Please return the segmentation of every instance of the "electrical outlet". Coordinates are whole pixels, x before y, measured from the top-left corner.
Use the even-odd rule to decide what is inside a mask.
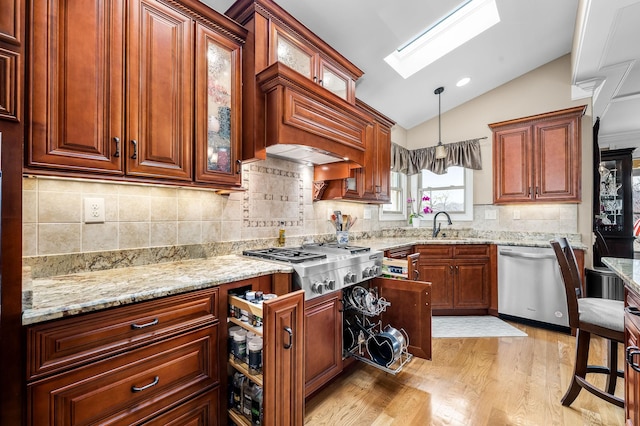
[[[84,199],[84,223],[105,223],[105,209],[104,198],[90,198],[88,197]]]
[[[513,211],[513,219],[515,220],[519,220],[520,218],[520,210],[516,209],[514,210]]]
[[[371,219],[372,215],[371,213],[371,209],[366,207],[365,207],[363,211],[363,219]]]
[[[489,210],[485,210],[485,219],[488,220],[496,220],[497,218],[497,211],[494,209],[487,209]]]

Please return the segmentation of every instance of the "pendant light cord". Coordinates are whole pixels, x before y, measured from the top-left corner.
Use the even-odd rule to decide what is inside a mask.
[[[439,130],[439,139],[438,144],[442,146],[441,135],[441,94],[444,90],[444,87],[440,87],[436,89],[435,88],[434,94],[438,94],[439,104],[438,124]]]

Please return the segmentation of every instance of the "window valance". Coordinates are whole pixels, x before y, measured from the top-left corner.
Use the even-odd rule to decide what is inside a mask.
[[[481,153],[479,140],[485,138],[478,138],[447,144],[446,145],[446,157],[438,160],[435,155],[435,146],[413,150],[409,150],[394,143],[391,144],[391,170],[409,175],[418,174],[420,170],[425,169],[437,174],[445,174],[449,166],[458,166],[481,171],[482,167]]]

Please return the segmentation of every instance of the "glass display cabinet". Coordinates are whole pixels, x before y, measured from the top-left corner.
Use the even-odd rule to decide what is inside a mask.
[[[594,219],[594,231],[602,236],[605,244],[599,249],[599,253],[594,253],[594,264],[598,266],[601,256],[607,256],[633,258],[633,208],[631,178],[632,170],[632,153],[634,148],[614,150],[605,150],[600,153],[601,160],[596,171],[599,175],[599,184],[594,190],[595,197],[594,202],[595,206],[599,206]]]

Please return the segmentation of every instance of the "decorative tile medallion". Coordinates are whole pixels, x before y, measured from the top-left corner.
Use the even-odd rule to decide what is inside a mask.
[[[271,165],[269,158],[265,161],[243,166],[242,185],[245,190],[242,207],[243,215],[243,227],[250,228],[279,227],[280,222],[284,222],[286,227],[304,227],[304,182],[300,172],[288,170]],[[247,190],[251,187],[251,191]]]

